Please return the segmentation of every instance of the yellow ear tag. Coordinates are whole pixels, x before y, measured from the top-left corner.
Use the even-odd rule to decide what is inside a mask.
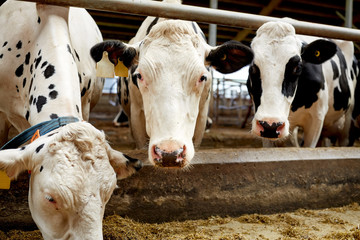
[[[320,51],[316,50],[318,51],[315,51],[315,56],[318,57],[320,56]]]
[[[0,189],[9,189],[10,187],[10,179],[4,171],[0,171]]]
[[[124,65],[122,61],[119,60],[117,65],[115,67],[115,75],[121,77],[128,77],[128,68]]]
[[[102,59],[97,63],[96,68],[96,75],[97,77],[114,78],[114,64],[110,62],[110,61],[108,58],[108,53],[105,51],[104,50]]]

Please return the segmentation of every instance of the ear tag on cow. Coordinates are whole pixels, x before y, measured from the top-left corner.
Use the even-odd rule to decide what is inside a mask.
[[[110,62],[110,61],[108,58],[108,53],[105,51],[104,50],[102,59],[97,63],[96,68],[96,76],[99,77],[110,78],[114,78],[114,64]]]
[[[38,128],[32,137],[30,141],[31,143],[40,137],[40,133]]]
[[[115,67],[115,75],[121,77],[128,77],[128,68],[124,65],[122,61],[119,60],[117,65]]]
[[[9,189],[10,187],[10,179],[4,171],[0,171],[0,189]]]

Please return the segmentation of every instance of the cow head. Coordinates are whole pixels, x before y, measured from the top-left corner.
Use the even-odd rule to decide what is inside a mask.
[[[42,233],[44,239],[102,239],[102,222],[105,206],[116,186],[116,179],[124,178],[132,174],[141,167],[141,162],[126,156],[112,149],[105,140],[104,134],[88,123],[80,122],[66,125],[58,130],[56,134],[52,132],[41,137],[27,146],[21,148],[0,151],[0,169],[4,169],[10,178],[16,178],[20,172],[31,169],[31,176],[29,194],[29,204],[32,217]]]
[[[288,118],[298,85],[298,82],[302,80],[302,74],[310,75],[313,68],[319,69],[318,66],[332,57],[336,52],[337,46],[332,42],[324,39],[320,39],[307,44],[298,39],[293,26],[284,22],[268,22],[261,26],[257,31],[256,37],[253,40],[251,46],[254,52],[254,59],[249,69],[249,76],[247,85],[255,106],[255,114],[252,124],[252,132],[259,136],[273,140],[284,138],[289,135],[289,122]],[[312,75],[321,74],[323,73],[318,71]]]
[[[236,41],[231,41],[216,47],[209,46],[200,35],[195,33],[191,23],[178,20],[168,20],[156,24],[142,42],[131,45],[116,41],[106,41],[96,45],[91,49],[91,54],[95,61],[100,61],[104,50],[108,52],[109,60],[115,64],[120,60],[128,67],[132,82],[138,89],[141,94],[147,134],[150,138],[149,149],[149,159],[152,164],[162,167],[184,167],[190,162],[194,155],[194,146],[192,141],[199,116],[199,111],[208,106],[204,103],[209,99],[209,93],[212,80],[209,65],[224,73],[231,73],[250,63],[253,55],[251,49]],[[202,126],[205,130],[205,118]]]

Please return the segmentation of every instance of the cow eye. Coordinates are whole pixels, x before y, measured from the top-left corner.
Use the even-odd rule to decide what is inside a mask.
[[[294,75],[300,75],[302,71],[302,65],[299,63],[298,65],[294,67],[293,72]]]
[[[49,196],[51,195],[46,195],[45,198],[47,200],[51,203],[56,203],[56,202],[53,197]]]
[[[203,75],[202,75],[199,80],[200,82],[207,81],[207,76]]]
[[[135,75],[137,79],[142,80],[142,75],[140,73],[136,73]]]

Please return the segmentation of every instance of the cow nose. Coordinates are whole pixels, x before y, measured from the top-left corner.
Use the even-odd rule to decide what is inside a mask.
[[[278,138],[280,134],[282,129],[284,128],[285,124],[284,122],[274,122],[270,123],[266,121],[257,121],[257,124],[261,126],[263,129],[263,131],[260,131],[261,136],[267,138]]]
[[[181,168],[185,166],[186,164],[186,146],[184,145],[180,147],[179,144],[170,143],[166,142],[167,143],[163,143],[156,145],[154,145],[152,149],[152,157],[154,162],[156,166],[160,167],[175,168]]]

